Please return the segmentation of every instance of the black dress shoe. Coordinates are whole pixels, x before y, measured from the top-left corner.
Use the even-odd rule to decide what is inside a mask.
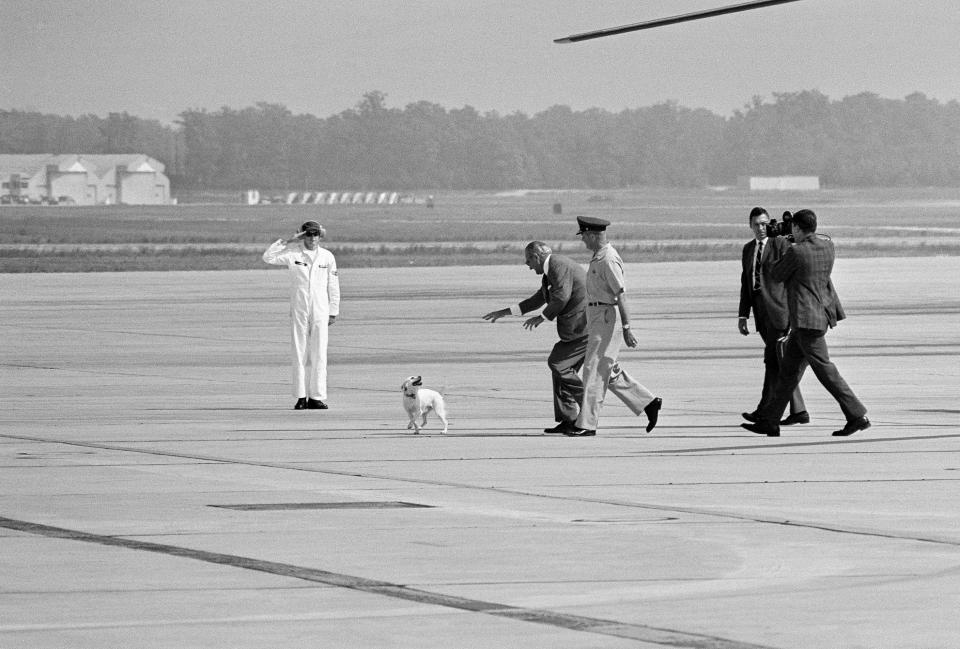
[[[871,427],[871,423],[865,415],[847,422],[843,429],[832,432],[832,436],[848,436],[860,431],[865,430]]]
[[[779,437],[780,433],[778,429],[771,428],[758,423],[750,423],[746,424],[741,424],[741,427],[753,433],[773,437]]]
[[[564,433],[568,430],[572,429],[575,425],[571,422],[565,421],[560,421],[556,426],[549,428],[544,428],[544,433],[556,434],[560,434]]]
[[[811,421],[809,415],[805,410],[797,413],[792,414],[780,421],[780,426],[787,426],[795,424],[807,424]]]
[[[742,418],[750,422],[756,423],[758,419],[756,411],[752,412],[742,412]]]
[[[596,436],[596,430],[592,430],[579,428],[574,425],[567,430],[563,431],[564,436]]]
[[[646,427],[646,432],[648,433],[652,431],[657,424],[659,412],[662,406],[662,399],[658,397],[644,407],[644,412],[648,419],[648,423]]]
[[[304,396],[304,398],[299,398],[295,404],[294,409],[296,410],[305,409],[307,406],[307,400]]]
[[[309,398],[306,402],[306,409],[328,409],[328,405],[320,400]]]

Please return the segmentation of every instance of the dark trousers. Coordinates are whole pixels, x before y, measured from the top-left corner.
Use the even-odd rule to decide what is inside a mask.
[[[803,362],[807,362],[819,381],[837,401],[847,421],[866,415],[866,409],[853,392],[829,358],[829,353],[825,338],[825,331],[805,329],[792,330],[785,346],[780,364],[780,371],[771,398],[764,407],[759,419],[773,428],[778,428],[780,418],[803,373]]]
[[[584,392],[584,385],[579,374],[584,361],[587,343],[587,336],[573,341],[558,341],[554,346],[548,358],[548,364],[552,377],[555,421],[575,422],[579,414]]]
[[[764,378],[760,402],[756,408],[756,412],[761,412],[765,404],[772,396],[775,384],[778,376],[783,347],[778,341],[786,334],[787,330],[777,329],[771,325],[765,311],[761,294],[754,293],[753,310],[756,329],[764,343]],[[806,411],[805,403],[798,385],[791,395],[789,403],[790,407],[790,413],[794,414]],[[803,360],[800,370],[800,378],[808,364]]]

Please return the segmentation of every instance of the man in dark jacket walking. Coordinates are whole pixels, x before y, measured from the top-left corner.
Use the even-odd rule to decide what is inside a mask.
[[[525,247],[525,264],[542,277],[542,284],[537,292],[513,307],[497,310],[484,315],[483,319],[493,322],[506,315],[523,315],[544,306],[542,313],[526,320],[523,325],[525,329],[532,330],[547,320],[555,320],[559,337],[548,358],[553,384],[554,417],[558,425],[543,431],[553,433],[561,433],[570,428],[577,419],[583,397],[584,387],[579,372],[583,364],[587,346],[585,272],[576,262],[564,256],[552,254],[551,248],[541,241],[532,241]]]
[[[779,436],[780,418],[802,375],[802,361],[806,360],[819,381],[837,401],[846,419],[846,425],[841,429],[833,432],[833,436],[847,436],[871,427],[865,408],[850,388],[830,359],[825,337],[826,332],[846,316],[833,286],[831,277],[835,256],[834,245],[830,239],[816,234],[817,218],[812,210],[802,210],[794,214],[792,231],[795,242],[771,271],[772,279],[785,283],[787,290],[787,298],[791,331],[785,348],[773,394],[760,410],[756,424],[740,424],[749,431],[770,436]]]
[[[756,422],[758,413],[764,404],[771,396],[779,371],[781,348],[779,341],[787,334],[789,324],[786,286],[771,277],[771,270],[791,246],[786,236],[768,236],[770,217],[763,207],[754,207],[749,214],[749,223],[755,237],[743,247],[742,258],[741,287],[738,314],[738,329],[743,336],[749,335],[748,320],[752,312],[756,330],[764,344],[764,377],[760,401],[752,411],[745,412],[741,415],[750,422]],[[805,424],[810,420],[799,386],[790,398],[790,414],[780,425]]]

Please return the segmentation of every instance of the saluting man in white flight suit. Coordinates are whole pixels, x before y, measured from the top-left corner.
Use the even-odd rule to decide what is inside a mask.
[[[289,240],[278,239],[263,253],[263,261],[273,265],[286,265],[291,271],[292,282],[291,301],[291,337],[293,356],[293,392],[297,399],[294,409],[327,409],[327,362],[328,326],[335,322],[339,314],[340,291],[337,267],[334,256],[330,251],[320,247],[319,243],[325,236],[325,229],[317,221],[307,221],[301,227],[301,231]]]

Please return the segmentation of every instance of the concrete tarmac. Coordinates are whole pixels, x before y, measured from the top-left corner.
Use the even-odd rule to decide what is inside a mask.
[[[286,271],[0,275],[0,648],[513,648],[695,647],[700,648],[952,648],[960,646],[960,328],[960,257],[839,259],[834,278],[849,318],[827,335],[834,361],[868,409],[874,427],[848,438],[830,437],[844,422],[838,406],[809,372],[802,384],[812,423],[785,428],[780,438],[757,437],[739,428],[741,412],[755,407],[762,379],[762,345],[756,333],[742,338],[735,327],[740,262],[629,264],[627,278],[640,349],[621,352],[622,365],[664,401],[660,424],[652,433],[611,395],[595,439],[543,435],[553,421],[546,357],[557,335],[551,323],[526,332],[519,317],[484,323],[480,316],[531,295],[540,279],[523,267],[342,269],[343,314],[331,330],[329,411],[294,411],[289,387]],[[451,430],[441,437],[436,418],[419,437],[406,430],[399,386],[412,373],[446,394]]]

